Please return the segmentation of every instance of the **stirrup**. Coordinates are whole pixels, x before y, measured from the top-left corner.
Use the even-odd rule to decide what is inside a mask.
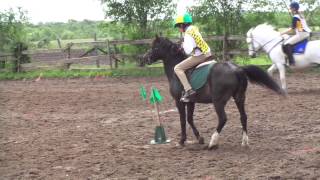
[[[295,61],[292,61],[291,64],[288,58],[287,65],[290,66],[295,66]]]
[[[187,97],[181,97],[180,101],[183,102],[190,102],[190,99]]]
[[[182,96],[180,100],[180,101],[185,102],[190,102],[190,99],[193,98],[196,93],[193,89],[189,89],[191,90],[186,91]]]
[[[290,63],[290,61],[288,57],[288,55],[286,55],[285,62],[284,66],[285,65],[289,67],[291,66],[295,66],[295,63],[297,62],[293,61],[293,63]]]

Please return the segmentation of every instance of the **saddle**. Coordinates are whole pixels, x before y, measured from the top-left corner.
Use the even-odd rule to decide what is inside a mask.
[[[294,45],[293,50],[293,54],[303,54],[305,52],[306,46],[308,42],[308,39],[305,39],[295,44]]]
[[[308,38],[303,40],[299,42],[297,42],[297,43],[293,45],[292,53],[295,54],[304,54],[306,47],[307,44],[309,40],[308,39]],[[285,40],[289,39],[291,37],[289,36],[284,38],[286,39]],[[282,48],[283,46],[285,44],[282,44]],[[283,50],[285,53],[284,49]]]
[[[288,66],[296,64],[295,63],[293,55],[299,55],[304,54],[306,48],[307,42],[308,44],[308,39],[305,39],[293,45],[287,44],[286,45],[282,44],[282,49],[283,51],[286,55],[286,62]]]
[[[187,70],[186,74],[189,81],[191,85],[194,90],[197,90],[204,86],[207,81],[208,73],[209,75],[210,70],[215,63],[217,63],[213,58],[212,56],[208,56],[210,57],[206,58],[206,61],[188,70]]]

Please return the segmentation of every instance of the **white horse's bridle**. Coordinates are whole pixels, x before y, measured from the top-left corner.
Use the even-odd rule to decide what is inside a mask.
[[[252,31],[250,33],[250,37],[251,41],[250,41],[252,49],[249,49],[249,51],[251,51],[255,54],[262,48],[261,46],[258,50],[255,50],[254,41],[256,41],[260,46],[261,44],[253,38]]]
[[[252,31],[250,33],[251,45],[252,49],[249,49],[249,51],[253,51],[255,55],[260,49],[261,49],[265,47],[267,45],[273,41],[279,37],[277,37],[272,39],[268,41],[262,45],[263,44],[253,38]],[[284,38],[281,38],[281,40],[271,47],[269,51],[266,53],[269,54],[272,50],[272,49],[284,40]],[[254,43],[253,43],[254,41],[261,46],[256,50],[255,49]]]

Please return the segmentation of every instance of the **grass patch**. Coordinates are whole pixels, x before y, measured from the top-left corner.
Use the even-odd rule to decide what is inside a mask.
[[[55,70],[39,71],[23,72],[19,73],[7,72],[1,72],[0,75],[0,80],[12,80],[33,79],[39,77],[40,73],[43,78],[69,78],[92,77],[100,76],[105,77],[120,77],[124,76],[137,77],[143,77],[145,76],[152,77],[165,75],[162,67],[157,67],[141,68],[135,67],[137,68],[131,68],[121,69],[123,68],[116,69],[112,69],[106,70],[107,69],[102,69],[70,70],[66,71],[62,70]]]
[[[75,64],[71,65],[70,70],[61,70],[53,69],[39,70],[17,73],[13,73],[10,66],[8,66],[0,72],[0,80],[13,80],[30,79],[34,79],[40,76],[40,73],[43,78],[69,78],[92,77],[100,76],[107,77],[118,77],[122,76],[141,77],[145,76],[148,77],[160,76],[164,75],[163,64],[154,64],[147,67],[148,68],[137,67],[136,63],[132,62],[126,62],[126,64],[119,63],[119,67],[116,69],[111,69],[109,65],[102,65],[98,68],[94,65],[83,65]]]
[[[257,58],[241,57],[240,56],[235,58],[234,62],[239,65],[257,65],[261,66],[270,65],[272,64],[271,60],[267,57],[269,56],[264,55],[262,56],[258,56]]]
[[[14,80],[29,79],[33,79],[37,78],[41,73],[43,78],[69,78],[94,77],[98,76],[107,77],[120,77],[124,76],[137,77],[152,77],[163,76],[164,74],[163,64],[161,63],[153,64],[143,68],[141,67],[137,67],[135,62],[123,64],[119,64],[119,69],[110,69],[110,66],[104,65],[98,68],[94,65],[72,65],[70,70],[41,70],[28,72],[16,73],[10,72],[9,70],[0,72],[0,80]],[[267,56],[262,56],[257,58],[251,59],[244,57],[237,57],[234,62],[241,66],[250,65],[256,65],[260,67],[265,70],[270,67],[271,63]],[[311,68],[309,72],[313,72],[320,73],[320,69],[319,66],[315,68]]]
[[[70,70],[65,71],[65,70],[41,70],[26,72],[16,73],[10,72],[7,68],[7,71],[0,72],[0,80],[14,80],[29,79],[33,79],[37,78],[41,74],[43,78],[69,78],[92,77],[100,76],[105,77],[119,77],[123,76],[138,77],[155,77],[164,75],[163,63],[159,63],[153,64],[143,68],[137,67],[136,62],[127,62],[124,64],[119,63],[119,69],[112,69],[107,65],[101,65],[100,68],[97,68],[96,65],[76,65],[78,64],[71,65]],[[254,61],[248,61],[249,59],[245,59],[237,58],[235,62],[241,65],[246,65],[259,62],[261,59],[257,59]],[[261,60],[264,62],[267,60]]]

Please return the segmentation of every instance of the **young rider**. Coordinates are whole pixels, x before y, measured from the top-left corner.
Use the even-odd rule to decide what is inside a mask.
[[[180,32],[184,33],[183,42],[182,47],[187,55],[192,55],[175,66],[174,70],[177,76],[182,84],[184,88],[184,93],[182,97],[181,96],[181,101],[185,102],[189,102],[191,98],[195,95],[195,91],[192,88],[186,76],[185,71],[207,60],[209,56],[211,56],[210,48],[206,42],[203,39],[197,27],[192,25],[192,18],[190,14],[186,13],[185,14],[177,17],[175,21],[175,27],[178,27]]]
[[[299,11],[299,4],[296,2],[292,2],[290,5],[290,9],[293,15],[291,27],[285,31],[281,33],[281,35],[290,33],[293,30],[295,30],[295,35],[291,37],[285,42],[283,47],[284,51],[287,55],[289,60],[289,64],[292,65],[294,65],[295,64],[293,56],[293,45],[309,37],[310,35],[311,30],[308,26],[305,19]]]

